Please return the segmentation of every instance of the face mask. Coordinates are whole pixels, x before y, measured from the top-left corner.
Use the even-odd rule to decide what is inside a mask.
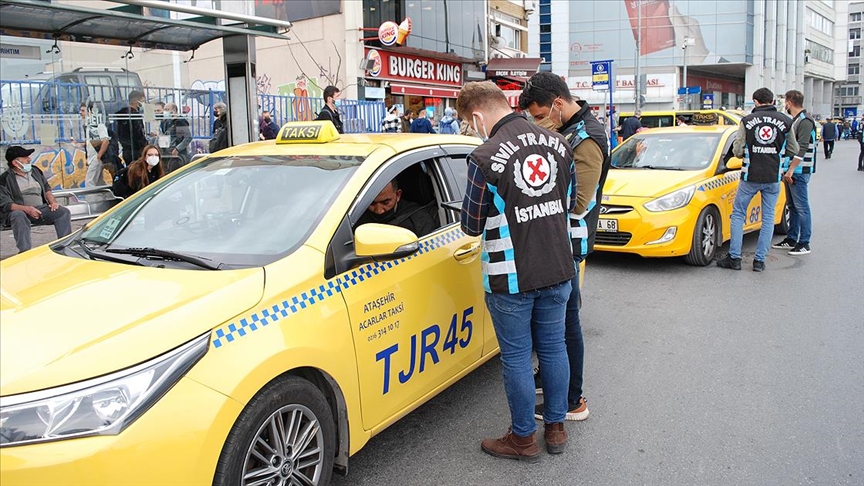
[[[151,166],[156,166],[159,162],[159,157],[157,156],[150,156],[146,158],[146,162]]]
[[[31,172],[32,168],[32,163],[25,163],[27,164],[22,164],[21,170],[26,173],[27,173]]]
[[[380,214],[370,211],[372,220],[377,223],[385,223],[391,220],[395,217],[398,205],[398,201],[392,208]]]
[[[548,116],[536,124],[541,127],[552,131],[556,131],[563,126],[563,117],[562,112],[558,109],[559,117],[558,123],[553,120],[553,113],[555,109],[554,100],[552,105]]]
[[[267,117],[263,118],[263,120],[265,123],[269,123],[271,122],[271,118],[265,118]]]
[[[489,139],[488,134],[487,128],[483,119],[483,115],[478,113],[472,113],[472,123],[475,134],[481,139],[481,141],[485,142]],[[477,118],[480,117],[480,123],[483,129],[482,134],[478,127]]]
[[[535,125],[541,128],[546,129],[552,131],[557,131],[558,127],[551,119],[547,117],[539,121],[535,121]]]

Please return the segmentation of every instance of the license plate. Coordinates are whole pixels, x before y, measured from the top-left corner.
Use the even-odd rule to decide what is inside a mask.
[[[613,219],[599,219],[597,226],[597,231],[602,232],[618,232],[618,224],[617,220]]]

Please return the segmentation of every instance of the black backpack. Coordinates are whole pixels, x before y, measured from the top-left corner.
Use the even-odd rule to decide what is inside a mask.
[[[112,186],[112,191],[117,197],[126,198],[135,193],[128,183],[128,167],[121,167],[114,175]]]

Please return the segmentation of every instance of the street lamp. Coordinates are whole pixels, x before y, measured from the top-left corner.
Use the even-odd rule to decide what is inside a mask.
[[[683,84],[685,91],[685,98],[688,110],[690,107],[690,97],[688,88],[687,77],[687,47],[695,45],[695,38],[693,37],[685,36],[681,47],[684,52],[683,73]]]

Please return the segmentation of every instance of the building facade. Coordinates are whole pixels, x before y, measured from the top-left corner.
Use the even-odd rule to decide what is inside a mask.
[[[834,90],[833,111],[834,116],[849,119],[864,115],[864,104],[862,104],[862,68],[861,55],[862,45],[861,38],[864,27],[862,20],[864,16],[864,2],[853,2],[848,4],[847,23],[846,30],[848,34],[843,41],[843,50],[847,52],[848,58],[845,81],[837,84]]]
[[[848,5],[847,1],[827,0],[809,0],[805,3],[804,22],[805,43],[804,82],[805,107],[818,119],[827,118],[833,115],[833,104],[836,87],[844,84],[847,76],[847,32]]]
[[[644,110],[664,110],[689,107],[728,108],[752,106],[751,93],[764,85],[780,95],[791,88],[804,88],[804,2],[782,2],[767,0],[722,0],[715,2],[696,0],[584,0],[577,3],[537,0],[537,13],[529,19],[529,54],[541,57],[544,61],[541,68],[567,77],[568,84],[575,95],[597,105],[609,102],[609,92],[592,90],[590,61],[612,60],[613,102],[618,112],[632,111],[638,106]],[[692,94],[678,94],[687,87]]]

